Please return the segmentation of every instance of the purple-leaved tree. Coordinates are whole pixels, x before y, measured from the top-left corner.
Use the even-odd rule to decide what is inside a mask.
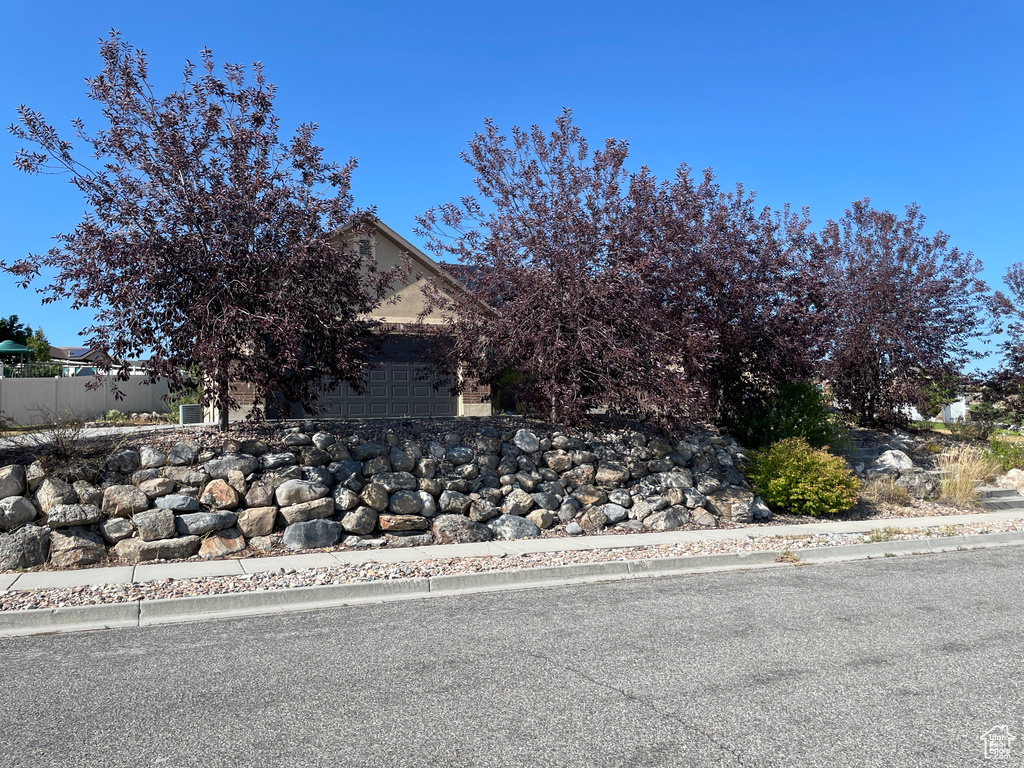
[[[395,275],[378,272],[370,259],[343,245],[336,232],[342,227],[369,228],[369,217],[355,209],[349,187],[355,159],[342,165],[327,161],[315,140],[315,124],[304,124],[287,140],[279,139],[274,86],[266,81],[262,66],[225,65],[219,75],[210,51],[203,50],[199,67],[188,62],[179,89],[158,97],[149,83],[147,57],[113,32],[100,43],[103,71],[87,80],[88,96],[100,106],[107,125],[90,133],[81,119],[73,122],[77,148],[28,106],[21,106],[11,132],[32,147],[19,150],[14,165],[29,174],[64,173],[84,197],[88,211],[73,231],[57,235],[54,247],[4,267],[28,283],[43,270],[55,270],[56,276],[43,290],[46,302],[69,298],[73,307],[95,309],[95,323],[84,331],[90,344],[118,363],[148,354],[147,374],[168,379],[172,393],[186,387],[197,372],[205,382],[204,399],[219,409],[221,429],[226,429],[229,410],[237,407],[235,382],[243,384],[256,405],[272,394],[313,408],[319,388],[362,382],[373,340],[371,324],[361,318],[378,304]],[[128,368],[121,364],[117,378],[125,379]]]
[[[916,204],[908,205],[904,217],[872,207],[868,198],[853,203],[840,221],[828,221],[818,240],[819,253],[831,263],[830,315],[834,321],[832,340],[825,362],[825,373],[840,404],[863,424],[889,426],[906,422],[905,406],[916,402],[920,385],[939,376],[957,374],[966,362],[983,355],[971,347],[971,341],[983,335],[986,316],[987,288],[979,278],[982,266],[973,254],[949,246],[949,237],[941,231],[929,236],[923,232],[925,219]]]
[[[629,195],[633,177],[623,168],[628,152],[627,142],[611,139],[592,152],[566,109],[551,130],[514,128],[506,137],[490,119],[461,156],[474,172],[478,195],[433,208],[418,218],[417,233],[426,238],[433,253],[458,257],[470,295],[433,291],[427,309],[440,308],[449,319],[445,330],[450,340],[442,363],[488,385],[514,381],[518,396],[560,423],[577,422],[595,407],[630,416],[672,418],[686,413],[700,396],[690,351],[698,336],[689,337],[682,348],[651,279],[656,254],[650,247],[657,208],[638,206]]]

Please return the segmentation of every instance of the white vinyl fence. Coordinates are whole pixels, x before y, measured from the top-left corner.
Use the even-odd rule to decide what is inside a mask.
[[[118,400],[112,390],[113,377],[103,377],[98,388],[90,390],[86,385],[96,380],[94,376],[82,377],[36,378],[0,378],[0,416],[8,422],[23,425],[35,425],[53,421],[54,417],[67,413],[91,421],[113,408],[124,413],[164,411],[168,408],[162,397],[168,393],[167,381],[159,380],[153,384],[147,384],[144,376],[133,376],[127,381],[117,382],[117,388],[125,398]]]

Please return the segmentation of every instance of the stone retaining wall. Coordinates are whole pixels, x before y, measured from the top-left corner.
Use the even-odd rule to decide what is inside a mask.
[[[535,432],[528,429],[500,432],[488,422],[443,422],[431,428],[396,426],[377,443],[355,435],[340,437],[310,424],[285,429],[269,440],[227,440],[217,450],[182,441],[165,453],[148,445],[115,453],[102,466],[83,462],[47,474],[39,463],[0,467],[0,570],[35,567],[49,561],[55,567],[193,557],[217,558],[242,552],[248,547],[263,551],[282,547],[295,551],[343,545],[353,547],[402,546],[526,538],[551,528],[569,535],[593,534],[613,527],[618,531],[670,530],[687,526],[718,526],[720,521],[750,522],[770,519],[770,510],[751,492],[742,475],[747,457],[734,441],[710,434],[672,441],[631,431],[602,435]]]

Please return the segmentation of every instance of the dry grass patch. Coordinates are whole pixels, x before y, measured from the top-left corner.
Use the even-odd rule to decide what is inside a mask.
[[[905,487],[897,484],[895,478],[889,477],[880,477],[864,483],[861,487],[860,494],[863,499],[873,504],[894,504],[900,506],[907,506],[910,502],[909,490]]]
[[[968,445],[958,445],[938,459],[938,469],[944,473],[941,480],[941,498],[947,502],[964,505],[976,503],[979,497],[978,487],[987,479],[995,476],[1001,469],[1000,463],[984,451]]]

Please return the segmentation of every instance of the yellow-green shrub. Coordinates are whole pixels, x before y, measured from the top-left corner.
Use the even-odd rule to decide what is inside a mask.
[[[791,438],[779,442],[755,455],[748,477],[768,505],[775,510],[813,516],[834,515],[849,509],[856,503],[859,483],[842,459],[823,450],[812,448],[803,438]]]

